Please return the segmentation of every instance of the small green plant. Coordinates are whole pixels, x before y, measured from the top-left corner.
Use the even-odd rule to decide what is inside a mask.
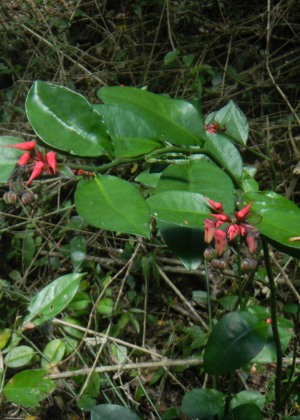
[[[82,222],[95,228],[144,238],[148,241],[162,239],[188,269],[193,270],[203,262],[218,272],[230,267],[238,275],[237,294],[231,301],[219,302],[228,312],[219,319],[213,316],[208,277],[206,299],[210,324],[207,331],[186,331],[193,337],[192,346],[203,358],[203,369],[210,377],[210,388],[192,389],[184,396],[181,409],[186,416],[207,419],[260,419],[264,408],[264,396],[256,391],[234,392],[234,375],[237,370],[249,371],[249,363],[255,359],[259,363],[276,362],[273,409],[273,418],[279,418],[297,382],[294,364],[287,379],[283,377],[282,359],[291,338],[289,321],[278,316],[276,289],[269,257],[269,245],[290,256],[300,258],[299,209],[296,204],[273,191],[260,191],[255,178],[255,168],[244,165],[240,149],[247,149],[248,125],[245,115],[232,100],[219,110],[209,114],[203,122],[198,108],[189,102],[154,94],[142,89],[127,87],[104,87],[98,91],[101,104],[91,104],[82,96],[62,86],[36,81],[29,91],[26,102],[27,116],[38,140],[25,142],[18,138],[4,136],[0,138],[1,150],[1,183],[9,183],[9,191],[5,192],[3,199],[7,205],[13,205],[20,199],[25,206],[37,199],[30,188],[38,178],[63,176],[77,183],[73,201]],[[79,236],[72,239],[66,252],[71,256],[74,272],[54,280],[37,294],[26,308],[28,312],[18,324],[18,331],[23,336],[25,331],[50,321],[70,305],[73,310],[86,311],[91,302],[82,285],[84,274],[80,273],[86,250],[85,238]],[[26,383],[31,371],[18,372],[4,387],[4,396],[19,405],[35,406],[55,388],[55,381],[43,380],[50,366],[62,360],[73,343],[62,339],[50,342],[43,355],[42,369],[35,370],[31,381]],[[123,313],[121,304],[116,307],[109,293],[110,279],[105,279],[104,292],[94,306],[102,316],[118,318],[118,323],[108,328],[122,329],[122,324],[130,323],[139,330],[139,309]],[[245,291],[247,285],[261,268],[265,269],[271,295],[269,311],[257,305]],[[126,407],[95,406],[97,393],[90,392],[88,381],[80,393],[80,408],[92,411],[92,418],[98,418],[97,413],[120,410],[127,419],[136,418]],[[2,346],[7,355],[5,361],[8,367],[29,365],[34,357],[31,351],[22,352],[17,339]],[[73,340],[80,338],[80,323],[74,318],[67,318],[65,327],[74,331]],[[228,393],[218,390],[217,378],[223,375],[228,381]],[[40,392],[26,400],[25,390],[36,388]],[[134,178],[121,169],[129,165],[133,168]],[[127,298],[134,303],[134,290]],[[288,385],[283,391],[282,380],[288,380]]]

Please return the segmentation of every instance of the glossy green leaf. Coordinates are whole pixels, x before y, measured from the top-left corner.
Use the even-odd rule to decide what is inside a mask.
[[[172,63],[176,60],[180,53],[180,51],[179,49],[175,49],[173,50],[168,52],[164,57],[164,65],[168,65]]]
[[[177,255],[188,269],[193,270],[197,269],[203,260],[203,252],[207,245],[204,242],[204,230],[189,227],[185,227],[172,223],[168,223],[157,219],[157,227],[165,242],[175,255]]]
[[[246,403],[248,404],[243,404],[236,407],[225,416],[224,420],[263,420],[263,414],[262,412],[256,404],[250,403]]]
[[[209,151],[209,155],[222,169],[224,168],[231,177],[238,183],[243,173],[243,163],[242,158],[238,150],[232,142],[228,138],[228,137],[222,134],[215,134],[207,132],[206,133],[205,150]]]
[[[48,371],[51,367],[51,365],[54,365],[60,362],[63,358],[65,353],[66,347],[64,341],[61,339],[56,339],[49,341],[46,345],[43,351],[43,357],[41,361],[42,368]]]
[[[93,372],[89,378],[88,383],[83,385],[84,387],[84,392],[82,396],[80,398],[77,403],[78,407],[83,410],[89,411],[94,407],[96,406],[96,399],[98,396],[101,382],[99,374],[95,372]]]
[[[126,420],[140,420],[140,417],[128,408],[114,404],[102,404],[95,407],[91,410],[91,420],[121,420],[119,419]]]
[[[186,415],[193,418],[207,419],[214,418],[214,416],[219,416],[221,417],[224,410],[224,406],[225,396],[222,392],[214,389],[202,388],[195,388],[187,393],[183,396],[181,411]]]
[[[77,211],[85,220],[88,224],[100,228],[125,233],[139,235],[149,238],[150,234],[149,219],[150,221],[149,208],[146,202],[142,197],[138,190],[132,183],[113,176],[98,176],[92,179],[86,180],[78,184],[75,196],[75,203]]]
[[[35,355],[34,351],[31,347],[23,345],[22,346],[18,346],[11,349],[7,354],[4,360],[5,365],[10,368],[19,368],[28,365],[33,359]]]
[[[158,182],[156,192],[159,193],[173,190],[194,192],[195,193],[201,194],[215,201],[222,202],[226,212],[233,212],[235,204],[234,189],[232,181],[228,175],[217,166],[215,164],[204,159],[199,160],[194,160],[186,163],[174,164],[168,166],[163,172]]]
[[[252,210],[262,216],[262,220],[256,227],[259,231],[266,239],[270,244],[279,250],[300,259],[300,209],[293,202],[274,192],[266,191],[267,192],[253,193],[246,194],[247,201],[255,200],[252,206]]]
[[[157,187],[157,184],[161,175],[163,171],[168,165],[164,164],[154,164],[149,168],[147,169],[142,172],[137,176],[136,175],[135,181],[151,187]]]
[[[269,325],[268,332],[268,338],[266,343],[262,350],[256,356],[252,361],[254,363],[267,364],[276,362],[277,358],[276,344],[275,343],[271,327]],[[287,349],[289,344],[292,337],[292,325],[290,325],[290,330],[285,326],[280,326],[280,320],[278,320],[278,329],[282,350],[284,353]]]
[[[118,158],[133,157],[147,154],[158,148],[162,147],[162,142],[158,140],[160,134],[155,131],[154,126],[151,126],[143,119],[138,115],[126,109],[112,105],[94,105],[94,107],[103,119],[114,145],[114,156]]]
[[[172,99],[163,95],[159,95],[135,88],[129,87],[103,87],[98,92],[98,96],[107,104],[115,105],[135,113],[141,118],[159,134],[158,140],[169,142],[176,145],[199,145],[203,144],[203,124],[198,110],[190,103],[182,100]]]
[[[161,193],[155,194],[147,199],[147,202],[150,208],[151,215],[156,218],[168,222],[177,224],[182,226],[186,226],[203,228],[204,219],[208,217],[210,210],[205,199],[204,199],[202,195],[192,192],[186,191],[166,191]]]
[[[29,314],[24,318],[23,326],[32,321],[36,326],[52,318],[62,311],[70,303],[77,291],[81,280],[85,274],[81,274],[71,273],[58,278],[49,284],[35,296],[29,305],[28,310]]]
[[[50,379],[46,378],[44,370],[23,370],[12,377],[9,381],[4,388],[4,394],[7,399],[15,404],[20,406],[31,407],[37,407],[40,401],[46,398],[54,389],[55,385]]]
[[[208,115],[205,120],[205,124],[209,124],[213,122],[217,122],[225,132],[226,135],[239,143],[244,145],[247,143],[249,128],[246,116],[234,102],[230,100],[227,105],[222,108],[218,111]]]
[[[74,271],[78,271],[85,259],[86,255],[86,241],[84,237],[80,235],[73,237],[70,242],[70,253],[71,259],[74,269]]]
[[[81,340],[84,334],[85,333],[80,330],[79,329],[68,326],[63,326],[63,328],[67,333],[73,337]],[[63,321],[76,326],[82,327],[84,326],[82,322],[76,318],[68,316],[63,317]]]
[[[206,346],[204,354],[204,367],[207,372],[213,374],[220,374],[232,372],[238,368],[240,368],[247,363],[259,353],[267,341],[267,331],[268,325],[263,321],[247,312],[234,312],[226,315],[214,326]]]
[[[236,407],[245,404],[250,404],[248,403],[255,404],[262,412],[263,410],[266,399],[265,395],[264,395],[259,392],[255,390],[244,390],[234,395],[230,402],[229,409],[232,410]]]
[[[24,151],[13,148],[7,148],[3,146],[7,145],[11,145],[21,143],[25,141],[21,138],[10,136],[0,136],[0,183],[3,182],[3,183],[8,181],[11,174],[19,158],[24,152]]]
[[[36,81],[31,88],[26,99],[26,111],[28,119],[33,128],[42,141],[50,147],[77,156],[83,157],[88,156],[93,157],[105,155],[111,155],[113,150],[111,142],[105,126],[99,115],[82,95],[78,94],[67,88],[53,84],[40,81]]]

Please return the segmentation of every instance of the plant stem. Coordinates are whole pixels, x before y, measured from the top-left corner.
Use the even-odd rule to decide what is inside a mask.
[[[276,366],[275,389],[275,402],[273,420],[279,419],[279,412],[281,405],[281,390],[282,362],[282,349],[278,329],[277,321],[276,300],[276,287],[272,271],[272,268],[270,260],[269,251],[268,245],[264,238],[261,238],[264,257],[265,264],[268,278],[269,282],[270,294],[271,312],[272,328],[273,334],[276,350],[277,362]]]
[[[208,261],[204,260],[205,270],[205,278],[206,282],[207,298],[208,311],[209,323],[209,331],[213,330],[212,329],[212,319],[211,300],[210,289],[209,280],[207,264],[207,262]]]

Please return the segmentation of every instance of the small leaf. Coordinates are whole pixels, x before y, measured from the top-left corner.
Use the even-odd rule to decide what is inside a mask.
[[[66,347],[64,341],[61,339],[54,339],[47,343],[44,349],[43,353],[43,357],[41,363],[42,367],[45,371],[50,369],[52,364],[56,364],[60,362],[63,358],[65,353]]]
[[[121,420],[119,419],[126,420],[140,420],[140,417],[132,411],[129,408],[113,404],[102,404],[95,407],[91,410],[91,420]]]
[[[97,305],[96,310],[100,313],[107,316],[111,316],[113,312],[114,305],[114,301],[111,298],[105,297],[101,299],[100,300]]]
[[[26,111],[28,119],[38,136],[42,139],[44,143],[51,147],[76,156],[89,156],[93,157],[111,154],[113,148],[105,126],[102,121],[99,115],[82,95],[78,94],[67,88],[53,84],[40,81],[36,81],[31,88],[26,99]]]
[[[172,63],[176,60],[180,53],[181,52],[177,49],[175,49],[173,50],[168,52],[164,57],[164,65],[168,65]]]
[[[240,368],[247,363],[260,352],[266,342],[268,325],[263,321],[256,317],[246,312],[234,312],[226,315],[214,326],[206,346],[204,354],[204,368],[208,373],[215,374],[220,374],[232,372],[238,368]]]
[[[0,350],[3,350],[6,346],[12,335],[11,329],[5,328],[0,330]]]
[[[226,129],[225,134],[229,137],[241,144],[244,145],[247,143],[249,128],[246,116],[234,102],[230,100],[227,105],[222,108],[218,111],[208,115],[205,120],[205,124],[209,124],[213,122],[217,122],[221,127],[222,129]]]
[[[86,241],[84,237],[80,235],[73,237],[70,242],[70,247],[71,259],[74,269],[75,272],[78,271],[85,259],[86,255]]]
[[[221,392],[214,389],[203,388],[199,389],[195,388],[185,394],[182,401],[182,405],[181,409],[185,415],[194,418],[198,418],[205,419],[212,418],[217,415],[221,417],[224,410],[224,405],[225,395]]]
[[[139,235],[150,238],[150,228],[149,224],[150,220],[149,208],[145,200],[143,199],[138,190],[132,183],[113,176],[98,176],[93,179],[87,180],[79,183],[75,195],[75,203],[77,211],[90,225],[100,228],[125,233]]]
[[[55,387],[55,384],[49,379],[44,376],[45,374],[44,370],[25,370],[18,373],[11,378],[4,388],[4,394],[7,399],[12,402],[18,405],[28,407],[37,407],[40,401],[46,398]]]
[[[19,346],[15,347],[7,353],[7,354],[4,360],[5,365],[10,368],[17,368],[22,367],[29,364],[33,359],[35,355],[34,351],[31,347],[23,345],[24,346]]]
[[[85,274],[77,274],[73,273],[58,278],[43,289],[33,298],[28,308],[29,313],[25,318],[23,322],[24,327],[27,323],[32,322],[37,326],[52,318],[62,311],[70,303],[77,291],[81,280]]]
[[[244,419],[251,420],[263,420],[263,416],[262,412],[257,405],[256,405],[252,403],[246,403],[248,404],[243,404],[236,407],[225,416],[224,420],[246,420]]]
[[[21,138],[10,136],[0,136],[0,182],[7,182],[13,170],[14,169],[19,158],[24,152],[20,150],[13,148],[7,148],[3,146],[7,145],[11,145],[20,143],[25,141]]]
[[[203,260],[203,251],[207,245],[204,242],[204,230],[198,228],[185,227],[172,223],[165,222],[157,219],[157,227],[167,245],[182,261],[186,268],[193,270],[197,269]]]
[[[236,407],[241,405],[244,404],[249,404],[249,403],[257,405],[258,408],[262,411],[263,411],[266,398],[264,395],[259,392],[255,390],[244,390],[233,396],[233,397],[230,402],[229,408],[232,410]]]

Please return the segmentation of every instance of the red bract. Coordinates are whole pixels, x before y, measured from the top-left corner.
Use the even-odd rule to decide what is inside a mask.
[[[205,219],[204,223],[205,231],[205,240],[204,238],[205,243],[209,244],[212,240],[214,237],[216,228],[215,223],[215,222],[209,219]]]
[[[45,166],[45,163],[41,161],[37,161],[35,165],[33,170],[29,179],[25,184],[25,186],[28,186],[32,181],[40,176],[44,170]]]
[[[23,154],[19,159],[17,163],[18,165],[23,166],[27,164],[31,158],[31,156],[29,152],[27,152]]]
[[[51,151],[46,154],[46,161],[49,167],[52,171],[53,174],[56,174],[56,153],[52,151]]]
[[[34,141],[28,141],[30,142],[25,142],[12,145],[5,145],[4,147],[12,148],[16,148],[25,151],[29,151],[33,150],[36,146],[36,142]]]
[[[218,123],[214,122],[214,123],[208,125],[204,125],[204,128],[207,132],[215,134],[219,132],[220,127]]]
[[[249,210],[253,203],[253,200],[252,202],[239,211],[235,213],[235,215],[236,219],[240,221],[244,221],[246,218],[250,216]]]
[[[209,204],[212,209],[213,210],[217,212],[224,212],[223,206],[222,203],[216,202],[206,197],[204,197],[205,199]]]
[[[227,235],[225,231],[218,229],[215,232],[215,248],[218,256],[220,256],[223,254],[227,247],[228,242],[227,237]]]

